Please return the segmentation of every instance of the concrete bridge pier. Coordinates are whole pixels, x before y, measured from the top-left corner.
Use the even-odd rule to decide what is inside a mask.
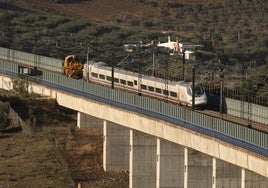
[[[184,147],[174,143],[161,139],[157,138],[157,182],[156,187],[159,188],[163,188],[167,187],[170,188],[174,188],[183,187],[184,185]]]
[[[97,118],[93,116],[91,116],[81,112],[78,112],[77,115],[77,127],[80,128],[98,128],[103,129],[103,120],[99,118]]]
[[[157,138],[134,130],[130,130],[130,159],[129,157],[130,164],[130,168],[129,187],[132,188],[139,188],[156,187],[156,179],[157,149]]]
[[[166,181],[168,178],[165,173],[169,173],[167,169],[162,170],[163,164],[169,160],[176,157],[181,158],[180,154],[173,154],[173,151],[167,151],[167,156],[161,151],[165,144],[161,139],[170,140],[184,148],[184,168],[183,179],[185,188],[190,187],[239,187],[243,188],[248,187],[268,188],[268,172],[267,157],[258,154],[227,142],[195,132],[167,122],[141,115],[137,113],[122,109],[69,93],[44,86],[34,83],[29,82],[28,91],[34,93],[55,98],[60,106],[75,110],[80,111],[77,116],[77,126],[81,128],[90,128],[96,126],[101,129],[106,126],[105,134],[105,140],[106,148],[117,146],[113,142],[115,133],[111,134],[109,130],[113,129],[109,122],[114,122],[125,127],[129,128],[124,131],[129,133],[129,138],[125,140],[125,145],[129,152],[129,160],[127,160],[129,164],[130,178],[130,187],[154,187],[164,185],[161,181]],[[0,87],[10,91],[13,87],[13,81],[11,77],[0,75]],[[109,152],[106,152],[106,164],[110,164],[109,159]],[[116,152],[111,151],[110,154],[114,155],[123,156]],[[105,169],[109,169],[109,165],[105,165]],[[178,167],[174,161],[174,168]],[[142,135],[141,131],[147,133]],[[118,133],[119,138],[122,133]],[[128,166],[126,162],[123,166]],[[139,129],[137,131],[131,129]],[[126,153],[127,149],[123,149]],[[179,172],[179,176],[183,175]],[[155,137],[149,135],[156,135]],[[90,116],[84,114],[90,114]]]
[[[188,187],[194,187],[205,188],[212,187],[212,157],[209,156],[195,150],[188,148]]]
[[[134,188],[139,187],[153,187],[162,188],[169,187],[190,188],[194,187],[205,188],[210,187],[214,188],[219,187],[236,187],[243,188],[250,187],[267,188],[267,177],[260,175],[240,166],[238,166],[240,162],[247,161],[249,165],[256,165],[261,169],[266,163],[252,163],[250,156],[244,157],[237,161],[238,165],[230,163],[225,161],[188,147],[188,144],[191,145],[191,138],[187,144],[182,145],[135,130],[115,123],[78,112],[77,117],[77,126],[81,128],[98,128],[103,129],[103,165],[105,171],[114,171],[129,170],[129,187]],[[220,147],[216,145],[211,146],[201,142],[202,146],[210,148],[212,153],[219,152],[219,157],[229,156],[233,159],[240,159],[240,155],[234,157],[228,152],[224,152],[224,146]],[[178,136],[183,134],[177,133]]]
[[[114,171],[129,170],[129,146],[130,138],[129,140],[130,133],[130,129],[123,126],[118,125],[114,123],[106,121],[103,121],[103,166],[105,171]]]
[[[221,160],[216,160],[216,183],[217,187],[238,187],[245,188],[244,182],[245,182],[244,178],[245,178],[243,169],[237,166],[225,162]]]
[[[82,128],[96,128],[103,129],[103,166],[105,171],[112,171],[129,170],[129,139],[130,129],[105,120],[88,115],[78,111],[77,116],[77,127]]]

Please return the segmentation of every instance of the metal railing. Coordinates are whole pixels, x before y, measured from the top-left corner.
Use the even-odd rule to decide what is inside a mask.
[[[9,71],[9,66],[13,66],[11,71],[18,72],[18,64],[22,65],[29,67],[34,67],[40,70],[47,71],[62,73],[63,71],[62,64],[62,60],[29,53],[11,49],[5,48],[0,47],[0,61],[2,60],[11,62],[15,63],[5,64],[1,66],[7,66]],[[268,125],[268,107],[259,105],[253,103],[254,101],[250,103],[243,101],[238,100],[235,98],[233,98],[237,100],[232,100],[232,98],[226,98],[232,96],[236,97],[240,94],[234,90],[233,92],[229,91],[224,93],[224,103],[223,107],[224,112],[230,115],[246,119],[250,119],[250,121],[254,121],[260,123]],[[208,103],[211,108],[212,106],[218,110],[220,103],[218,95],[213,97],[209,96],[208,99]],[[206,86],[209,92],[216,93],[220,93],[219,88],[211,87]],[[234,104],[227,101],[229,101],[235,102],[238,105],[231,105]],[[246,103],[243,108],[242,108],[240,104],[243,104]],[[262,101],[262,98],[258,98],[258,101]],[[6,67],[0,67],[0,68],[5,70]],[[247,105],[250,104],[252,108],[246,108],[250,105]],[[263,99],[267,101],[267,97]],[[230,93],[234,93],[231,96]],[[229,95],[226,94],[229,93]]]
[[[135,94],[109,88],[99,85],[79,80],[72,79],[65,76],[44,71],[43,80],[53,85],[56,84],[56,88],[78,95],[110,104],[126,109],[151,116],[152,117],[164,120],[195,131],[218,138],[225,141],[242,146],[247,145],[246,148],[262,154],[268,157],[268,135],[264,133],[230,122],[220,119],[183,108],[177,105]]]
[[[29,53],[11,49],[5,48],[0,47],[0,59],[5,60],[10,62],[15,63],[29,67],[35,67],[40,70],[44,70],[56,72],[63,72],[62,69],[62,60],[48,57],[43,56]]]
[[[110,104],[126,109],[151,116],[152,117],[164,120],[195,131],[218,138],[222,140],[245,148],[268,157],[268,135],[264,133],[244,127],[234,123],[228,122],[224,120],[202,114],[179,107],[179,106],[150,98],[109,88],[79,80],[72,79],[59,74],[48,72],[43,72],[43,78],[30,77],[25,75],[19,75],[13,66],[9,66],[9,62],[0,61],[0,72],[14,76],[23,77],[28,80],[64,91]]]

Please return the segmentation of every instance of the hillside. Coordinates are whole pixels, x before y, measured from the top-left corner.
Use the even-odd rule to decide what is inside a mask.
[[[82,18],[83,19],[88,19],[95,22],[99,23],[103,23],[116,24],[112,22],[114,22],[116,18],[127,19],[139,19],[137,20],[145,19],[143,20],[150,19],[156,15],[160,7],[164,6],[169,3],[181,4],[203,4],[214,3],[218,1],[204,0],[190,1],[180,0],[170,1],[160,0],[156,1],[130,0],[126,1],[122,0],[113,1],[107,0],[90,0],[92,1],[84,0],[54,0],[46,1],[30,0],[26,0],[16,1],[12,0],[10,1],[6,1],[8,5],[13,5],[18,8],[22,8],[26,10],[29,10],[43,14],[60,14],[65,16]]]
[[[46,24],[46,20],[57,16],[55,21],[60,17],[65,19],[52,24],[54,27],[75,20],[77,29],[69,30],[74,35],[76,35],[92,23],[95,24],[101,24],[112,27],[129,30],[122,38],[131,40],[134,30],[141,32],[157,32],[159,36],[154,35],[150,36],[141,36],[140,40],[145,39],[148,41],[155,40],[163,40],[160,33],[165,32],[178,37],[183,41],[205,44],[208,50],[216,51],[220,55],[229,54],[235,57],[239,56],[240,60],[247,61],[258,58],[265,59],[259,56],[266,52],[265,45],[267,41],[267,21],[267,16],[265,12],[267,5],[264,1],[254,1],[244,0],[235,2],[228,0],[221,1],[201,0],[194,1],[178,0],[169,1],[159,0],[130,0],[126,1],[122,0],[115,1],[105,0],[81,0],[77,1],[65,0],[52,0],[48,1],[30,0],[23,0],[19,1],[9,0],[1,3],[2,10],[11,10],[23,19],[14,20],[14,15],[12,15],[12,22],[7,25],[16,28],[18,24],[26,24],[23,26],[30,26],[34,22],[41,21],[44,23],[39,23],[39,29],[53,27]],[[64,26],[60,32],[68,33],[68,30]],[[28,15],[39,15],[33,20]],[[234,59],[230,59],[224,58],[232,63],[236,63]],[[26,21],[22,18],[28,14]],[[2,32],[6,32],[4,28]]]
[[[243,0],[239,1],[223,0],[198,0],[194,1],[178,0],[119,0],[115,1],[105,0],[51,0],[47,1],[33,0],[6,0],[0,2],[1,7],[0,20],[3,25],[0,29],[0,46],[13,48],[21,50],[62,59],[67,54],[73,53],[79,55],[84,62],[89,48],[89,58],[93,60],[117,63],[128,57],[125,67],[137,71],[151,64],[152,51],[148,50],[144,53],[128,54],[122,51],[123,44],[128,43],[139,44],[140,41],[147,43],[152,41],[157,42],[166,42],[169,34],[172,40],[178,39],[183,42],[205,45],[203,51],[196,53],[197,59],[201,62],[198,75],[206,75],[214,70],[219,75],[219,67],[222,63],[225,68],[226,78],[236,79],[242,77],[243,69],[253,75],[259,71],[257,67],[267,64],[267,21],[268,17],[265,13],[268,7],[264,0]],[[159,57],[159,74],[164,75],[166,70],[172,75],[179,71],[173,68],[181,68],[182,60],[163,57]],[[175,62],[167,68],[166,62]],[[220,62],[221,64],[214,66],[214,62]],[[229,79],[226,83],[232,83]],[[236,87],[237,84],[230,84]]]
[[[55,187],[60,188],[73,188],[79,185],[84,188],[124,187],[128,187],[129,175],[127,171],[115,172],[105,172],[103,169],[103,133],[102,129],[93,128],[91,129],[76,129],[76,112],[57,105],[55,100],[33,95],[26,97],[19,97],[17,93],[0,89],[0,101],[8,101],[11,106],[19,115],[33,130],[31,135],[27,135],[14,123],[0,131],[0,187],[41,188]],[[0,121],[2,116],[0,108]]]

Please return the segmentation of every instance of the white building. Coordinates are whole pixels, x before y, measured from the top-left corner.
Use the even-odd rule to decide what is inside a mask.
[[[172,51],[174,52],[170,54],[172,55],[177,52],[181,55],[182,55],[184,50],[185,55],[185,59],[194,59],[194,55],[193,57],[194,52],[197,48],[201,48],[204,46],[202,45],[185,44],[178,42],[178,40],[174,41],[172,41],[170,40],[170,36],[168,36],[168,42],[164,43],[160,43],[156,46],[160,47],[164,47],[168,48]]]

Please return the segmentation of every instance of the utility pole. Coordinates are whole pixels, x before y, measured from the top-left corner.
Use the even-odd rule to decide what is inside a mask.
[[[240,118],[244,118],[244,104],[245,96],[243,90],[241,93],[240,91],[240,96],[243,97],[239,100],[241,101],[240,108],[241,109],[240,114]],[[247,72],[246,67],[244,63],[244,61],[241,68],[241,78],[242,82],[241,83],[241,87],[243,87],[243,84],[245,83],[246,77],[246,73],[247,75],[246,70]]]
[[[214,87],[214,79],[215,81],[214,76],[215,64],[215,60],[213,57],[212,64],[212,69],[211,78],[212,84],[211,82],[213,89]]]
[[[114,89],[114,62],[112,58],[112,63],[111,76],[111,88]],[[113,57],[114,57],[113,53],[112,56]]]
[[[89,44],[87,44],[87,61],[86,59],[87,63],[86,75],[86,79],[89,83]]]
[[[183,81],[186,81],[185,66],[185,50],[183,50]]]
[[[252,100],[251,100],[253,96],[253,93],[251,89],[253,88],[252,85],[252,84],[250,81],[248,84],[248,89],[247,87],[248,93],[248,128],[251,128],[252,126]]]
[[[10,61],[12,57],[10,53],[10,49],[12,49],[13,35],[13,27],[8,24],[7,29],[7,36],[8,42],[7,40],[8,44],[7,42],[8,49],[8,53],[7,56],[8,54],[8,58]]]
[[[112,61],[112,69],[111,82],[111,88],[114,89],[114,63]]]
[[[195,65],[193,65],[192,72],[192,111],[195,111]]]
[[[142,71],[140,68],[138,75],[138,83],[137,81],[138,87],[138,95],[141,96],[142,94],[141,88],[142,80]]]
[[[165,79],[165,91],[164,89],[165,94],[164,92],[166,103],[168,100],[168,69],[169,61],[168,61],[165,66],[165,77],[164,75]]]
[[[224,67],[222,66],[220,69],[220,107],[219,111],[220,109],[220,114],[223,115],[224,104],[223,101],[224,97],[223,94],[223,90],[224,76],[224,72],[223,71]]]
[[[155,48],[153,43],[153,65],[152,76],[155,76]]]

